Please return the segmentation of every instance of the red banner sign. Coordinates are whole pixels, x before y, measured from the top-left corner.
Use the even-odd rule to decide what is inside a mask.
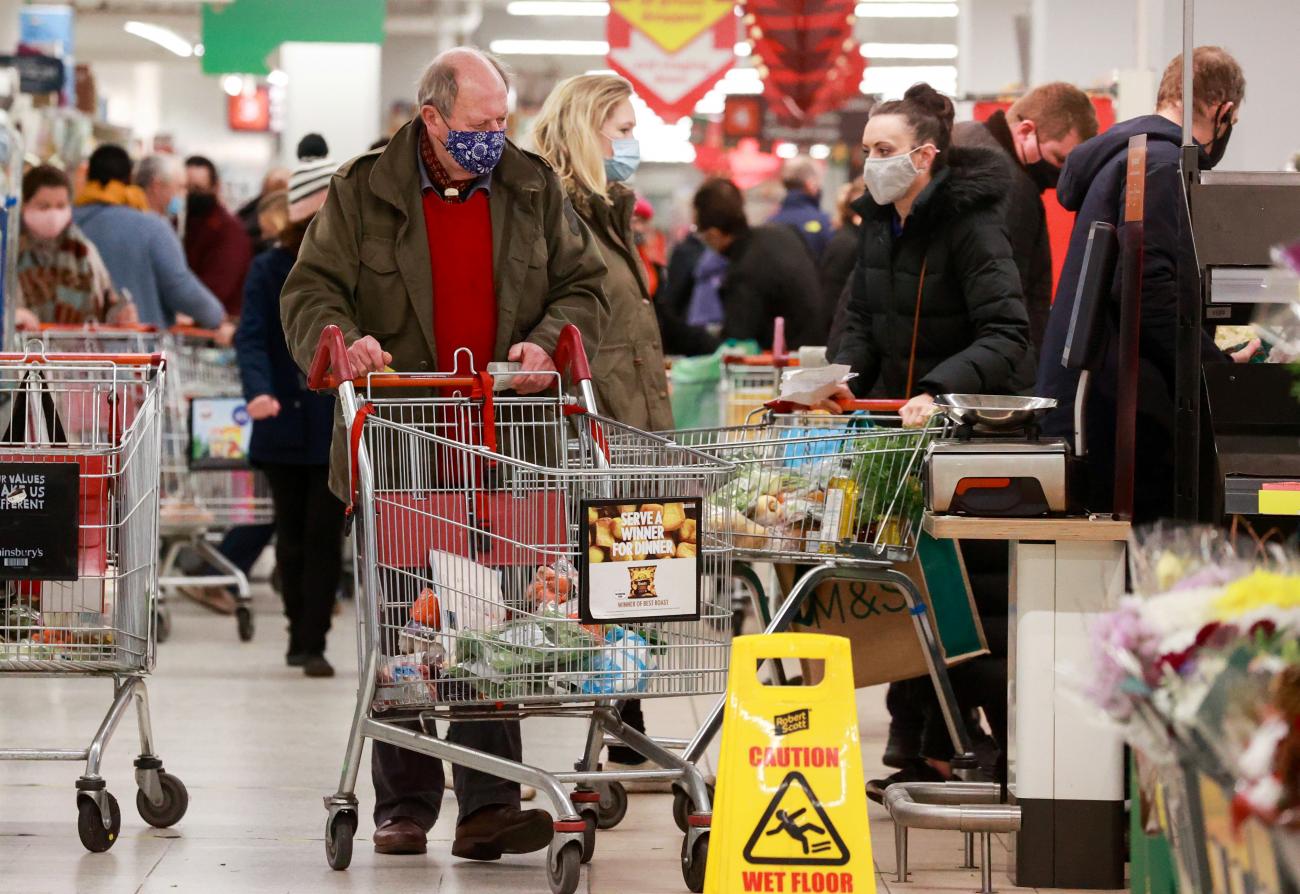
[[[619,12],[626,3],[614,3],[607,20],[608,65],[631,82],[639,95],[655,113],[670,123],[691,115],[697,102],[721,79],[734,63],[734,47],[737,31],[732,5],[709,2],[690,6],[696,10],[693,26],[687,27],[679,17],[646,15],[656,5],[648,0],[641,0],[635,6],[640,16],[641,27]]]

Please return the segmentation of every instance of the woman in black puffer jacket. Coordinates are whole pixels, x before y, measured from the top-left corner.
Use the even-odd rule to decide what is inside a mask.
[[[904,99],[877,105],[864,131],[866,194],[852,207],[862,218],[860,251],[836,362],[849,364],[858,375],[851,383],[853,392],[865,396],[880,379],[888,396],[909,398],[903,421],[914,425],[928,416],[934,396],[945,393],[1010,393],[1012,375],[1028,345],[1028,324],[1018,275],[999,205],[1011,186],[1004,159],[989,149],[950,147],[953,104],[927,84],[910,87]]]

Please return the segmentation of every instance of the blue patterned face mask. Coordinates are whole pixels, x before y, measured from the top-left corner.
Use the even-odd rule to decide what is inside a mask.
[[[456,163],[467,172],[480,176],[489,173],[497,166],[502,156],[506,139],[505,131],[465,131],[449,130],[444,146]]]

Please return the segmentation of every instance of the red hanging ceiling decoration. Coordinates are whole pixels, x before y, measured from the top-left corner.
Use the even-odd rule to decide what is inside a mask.
[[[866,63],[853,36],[855,0],[745,0],[743,7],[748,35],[766,73],[764,77],[765,93],[774,114],[787,123],[800,124],[839,107],[849,98],[858,95]]]

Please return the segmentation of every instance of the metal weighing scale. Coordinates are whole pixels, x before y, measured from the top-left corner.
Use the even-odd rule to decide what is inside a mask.
[[[1043,516],[1067,511],[1067,462],[1071,451],[1063,439],[1039,437],[1038,420],[1057,405],[1055,399],[993,395],[946,394],[936,398],[935,406],[957,426],[954,437],[935,440],[928,449],[925,476],[926,502],[931,512],[986,517],[1019,518]]]

